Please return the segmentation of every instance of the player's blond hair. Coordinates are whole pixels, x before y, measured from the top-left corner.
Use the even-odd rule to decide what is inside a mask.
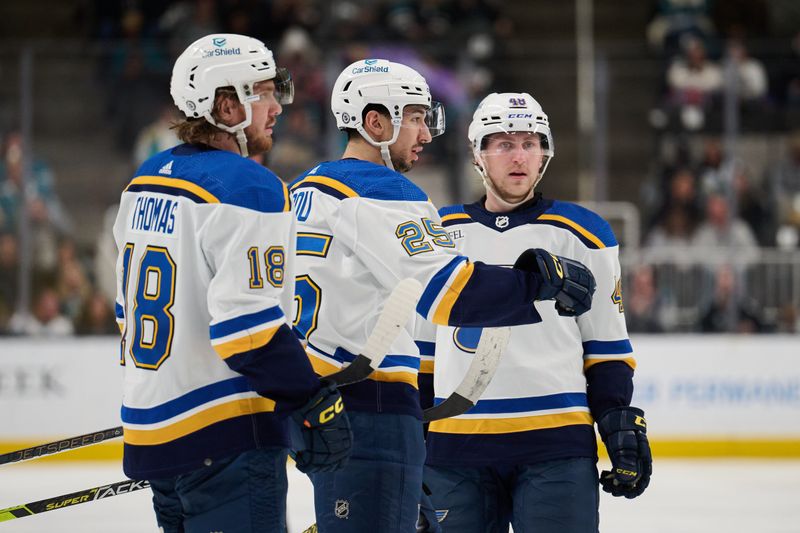
[[[177,136],[182,142],[193,144],[209,144],[213,137],[223,131],[207,121],[204,117],[199,117],[195,118],[187,118],[177,122],[172,125],[170,129],[174,129]],[[222,101],[229,98],[239,101],[234,87],[229,86],[217,88],[215,95],[215,102],[212,111],[212,116],[216,121],[218,118],[218,111]]]

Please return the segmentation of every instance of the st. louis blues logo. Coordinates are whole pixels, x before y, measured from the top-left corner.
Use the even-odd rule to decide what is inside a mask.
[[[482,328],[458,327],[453,331],[453,340],[456,346],[461,350],[468,353],[475,353],[481,336]]]
[[[212,39],[212,42],[214,46],[219,47],[224,47],[226,43],[226,38],[218,37]]]

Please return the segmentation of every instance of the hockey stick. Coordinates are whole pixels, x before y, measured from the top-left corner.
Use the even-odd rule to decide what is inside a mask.
[[[417,303],[422,293],[422,286],[418,281],[412,278],[407,278],[399,282],[387,299],[376,324],[359,355],[346,367],[334,373],[323,377],[341,386],[356,383],[367,378],[374,370],[378,368],[395,340],[415,311]]]
[[[110,439],[114,439],[122,436],[124,429],[121,426],[108,429],[35,446],[28,448],[10,452],[0,455],[0,465],[25,461],[82,447],[99,443]]]
[[[412,277],[399,282],[386,301],[377,323],[369,337],[361,354],[356,357],[352,363],[343,369],[326,377],[340,386],[354,383],[363,380],[379,366],[392,344],[412,315],[422,291],[422,285]],[[60,453],[123,436],[123,428],[120,426],[19,450],[0,455],[0,466],[7,464],[35,459],[40,457]]]
[[[508,343],[511,331],[507,326],[500,328],[487,328],[483,329],[476,351],[464,378],[452,394],[441,403],[424,411],[423,416],[424,423],[460,415],[473,407],[490,382],[497,368],[500,358]]]
[[[109,485],[105,485],[19,505],[0,510],[0,522],[12,520],[63,508],[145,489],[151,487],[147,480],[133,480],[127,479]]]

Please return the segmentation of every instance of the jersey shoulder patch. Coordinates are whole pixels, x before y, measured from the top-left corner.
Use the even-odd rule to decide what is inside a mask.
[[[324,193],[342,200],[348,198],[364,198],[389,201],[428,201],[427,195],[417,186],[401,174],[386,167],[367,161],[351,159],[321,163],[298,178],[291,186],[291,190],[302,188],[315,188]]]
[[[551,207],[537,217],[534,223],[551,225],[570,231],[589,248],[596,249],[617,246],[618,243],[608,222],[592,211],[576,204],[568,202],[554,201]]]
[[[459,205],[446,206],[439,209],[439,214],[441,218],[441,222],[443,227],[473,222],[472,218],[465,212],[464,205],[458,204]]]
[[[262,212],[279,212],[288,211],[290,207],[288,191],[282,181],[273,173],[258,163],[230,152],[192,145],[183,144],[155,155],[142,164],[125,191],[142,192],[147,191],[185,197],[197,203],[214,203],[234,205]]]

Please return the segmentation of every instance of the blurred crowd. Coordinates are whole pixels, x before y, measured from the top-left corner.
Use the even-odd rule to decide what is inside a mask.
[[[791,3],[760,0],[653,0],[653,17],[644,35],[654,60],[663,67],[658,99],[650,115],[656,147],[653,167],[641,190],[642,246],[623,248],[625,310],[631,332],[800,332],[800,267],[796,261],[800,231],[800,29],[781,25],[783,9],[798,9]],[[427,78],[436,97],[444,100],[449,124],[464,123],[479,99],[489,91],[513,86],[512,74],[496,67],[516,32],[501,0],[87,0],[82,6],[88,38],[102,50],[95,71],[106,96],[103,105],[120,152],[130,153],[131,167],[178,142],[171,127],[178,117],[167,91],[172,62],[190,41],[212,32],[245,33],[262,39],[275,51],[279,64],[289,68],[298,87],[294,104],[286,107],[275,131],[276,143],[265,164],[287,181],[342,147],[325,144],[344,140],[322,134],[329,129],[328,88],[344,64],[366,57],[384,57],[411,65]],[[3,135],[0,165],[0,334],[68,335],[114,333],[114,246],[110,231],[116,208],[110,207],[96,243],[80,246],[72,239],[71,222],[55,192],[54,175],[45,162],[33,157],[27,190],[21,191],[23,164],[18,131]],[[733,147],[725,136],[725,106],[735,111],[742,140],[755,133],[771,148],[759,151],[742,144]],[[23,256],[31,258],[30,310],[20,310],[18,273]],[[428,164],[452,160],[453,147],[438,141],[423,153]],[[23,208],[28,213],[30,254],[22,254],[18,233]]]
[[[780,26],[781,19],[792,20],[782,9],[796,10],[787,3],[759,1],[659,0],[646,36],[651,50],[664,67],[659,101],[649,117],[656,134],[656,156],[651,175],[642,188],[642,209],[645,236],[638,263],[628,273],[627,315],[632,331],[793,332],[800,330],[798,319],[798,267],[795,256],[764,252],[766,248],[797,252],[800,229],[800,29]],[[734,128],[737,137],[725,136]]]

